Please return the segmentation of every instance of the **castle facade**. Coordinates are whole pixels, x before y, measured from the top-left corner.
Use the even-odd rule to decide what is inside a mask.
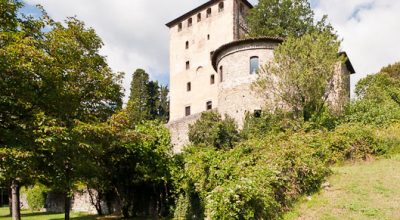
[[[235,119],[240,129],[243,125],[245,114],[259,112],[266,104],[263,97],[253,91],[250,86],[257,78],[257,70],[260,66],[273,59],[273,52],[275,47],[282,43],[282,39],[264,37],[266,38],[244,39],[247,32],[245,17],[252,6],[247,0],[211,0],[166,24],[170,29],[170,122],[168,123],[175,152],[179,152],[185,144],[189,143],[188,136],[188,126],[198,120],[203,111],[215,110],[223,115],[227,114]],[[338,66],[335,78],[335,92],[330,95],[330,102],[340,105],[339,100],[349,101],[350,81],[350,74],[355,72],[349,60],[344,64]]]

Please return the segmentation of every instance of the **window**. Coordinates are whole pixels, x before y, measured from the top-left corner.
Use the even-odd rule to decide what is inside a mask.
[[[185,109],[185,116],[189,116],[191,114],[191,110],[190,106],[186,106]]]
[[[208,101],[206,104],[206,110],[211,110],[212,108],[212,101]]]
[[[256,74],[259,67],[259,57],[255,56],[253,57],[251,57],[250,60],[250,74]]]
[[[223,82],[223,66],[220,66],[219,70],[220,78],[220,82]]]
[[[186,41],[185,46],[186,49],[189,49],[189,43],[190,42]]]
[[[224,10],[224,2],[220,2],[218,6],[218,11],[221,12]]]
[[[215,76],[213,73],[210,77],[210,84],[214,84],[215,82]]]
[[[187,91],[191,91],[191,82],[188,82],[187,85]]]
[[[190,69],[190,62],[188,60],[186,63],[186,69]]]
[[[188,27],[191,27],[192,25],[192,18],[189,18],[188,21]]]
[[[201,20],[201,13],[198,13],[197,16],[197,22],[200,22]]]
[[[181,31],[182,29],[182,23],[179,23],[178,26],[178,31]]]
[[[208,33],[207,38],[207,40],[210,40],[210,35]]]
[[[211,16],[212,11],[211,8],[208,8],[206,12],[206,16],[207,18]]]
[[[210,53],[210,57],[211,59],[214,53],[214,51],[211,51]]]
[[[244,14],[244,5],[242,4],[240,4],[240,10],[239,8],[240,14]]]

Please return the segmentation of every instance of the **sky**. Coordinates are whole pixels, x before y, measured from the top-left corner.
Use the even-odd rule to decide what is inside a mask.
[[[76,0],[24,0],[26,5],[22,12],[35,15],[37,11],[34,6],[38,4],[42,5],[48,13],[54,20],[63,21],[67,17],[75,16],[88,26],[94,28],[105,44],[100,53],[106,56],[111,69],[116,72],[125,72],[124,84],[126,99],[128,95],[131,76],[135,69],[140,68],[144,69],[149,73],[152,80],[158,80],[161,84],[168,85],[169,63],[169,40],[168,29],[165,24],[188,11],[202,4],[208,0]],[[357,73],[351,77],[352,91],[357,81],[367,75],[378,72],[383,66],[400,61],[400,0],[310,0],[317,19],[328,14],[328,19],[338,33],[342,41],[342,50],[346,51]],[[258,0],[250,0],[251,4],[256,4]]]

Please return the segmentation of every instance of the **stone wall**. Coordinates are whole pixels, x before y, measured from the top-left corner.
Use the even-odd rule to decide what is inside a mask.
[[[201,117],[201,113],[196,113],[198,114],[191,115],[187,117],[171,122],[166,125],[170,132],[171,136],[171,141],[173,145],[173,149],[174,153],[178,153],[182,151],[184,146],[188,144],[189,142],[188,134],[189,130],[189,125],[194,123]]]

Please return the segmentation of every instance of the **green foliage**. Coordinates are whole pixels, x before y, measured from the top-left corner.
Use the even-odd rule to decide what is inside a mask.
[[[285,110],[293,113],[296,119],[301,119],[308,122],[311,118],[317,118],[324,112],[329,94],[334,88],[334,83],[331,83],[335,72],[335,67],[341,62],[343,62],[343,57],[339,57],[338,54],[340,43],[335,36],[325,32],[323,33],[317,33],[307,34],[299,38],[291,37],[287,38],[284,43],[275,48],[273,61],[267,64],[264,69],[260,70],[258,81],[254,84],[254,88],[262,94],[266,94],[266,100],[272,100],[271,106],[284,106]],[[266,91],[271,91],[272,95],[267,93]],[[270,111],[275,111],[277,107],[275,108]]]
[[[32,211],[39,211],[43,208],[45,207],[46,198],[46,194],[48,191],[47,187],[44,187],[46,186],[39,184],[37,184],[35,185],[26,189],[27,200],[29,207]]]
[[[137,69],[134,73],[132,78],[131,87],[131,91],[129,99],[127,108],[129,115],[130,120],[134,124],[139,124],[146,120],[153,120],[157,119],[165,121],[169,120],[168,119],[169,110],[168,93],[169,91],[167,87],[159,86],[158,81],[149,81],[149,75],[142,69]]]
[[[235,142],[239,141],[239,135],[236,123],[233,118],[226,115],[224,120],[219,113],[212,111],[202,113],[201,118],[192,125],[189,125],[189,139],[193,144],[198,145],[214,146],[218,149],[225,149],[232,148]]]
[[[280,37],[284,38],[290,36],[298,37],[316,31],[322,32],[327,31],[332,32],[332,27],[326,23],[326,16],[320,21],[316,23],[314,21],[314,13],[311,8],[309,1],[305,0],[260,0],[256,6],[252,9],[247,17],[247,22],[250,30],[249,37],[261,37],[265,36],[274,37]]]
[[[307,146],[300,135],[294,137],[289,135],[269,136],[264,139],[254,139],[243,142],[231,150],[221,151],[211,148],[190,147],[185,153],[185,165],[186,181],[182,186],[185,196],[197,194],[204,209],[204,214],[214,219],[267,219],[276,218],[295,199],[301,194],[311,192],[317,189],[329,171],[323,162],[317,157],[312,148]]]
[[[380,72],[374,75],[370,75],[359,81],[356,87],[356,93],[359,99],[350,104],[346,110],[346,113],[342,121],[349,122],[360,122],[364,124],[372,124],[380,126],[384,126],[396,122],[400,121],[400,69],[400,63],[399,63],[383,68]]]

